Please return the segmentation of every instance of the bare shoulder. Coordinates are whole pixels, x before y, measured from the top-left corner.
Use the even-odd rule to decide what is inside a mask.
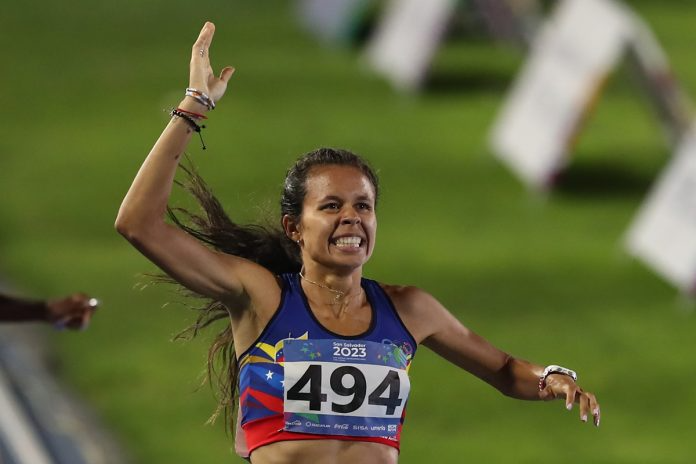
[[[436,316],[444,310],[441,304],[428,292],[418,287],[412,286],[380,284],[383,289],[392,301],[398,314],[406,326],[419,344],[425,339],[432,334],[436,327],[435,323],[440,319]]]
[[[399,312],[404,311],[417,311],[430,304],[436,302],[435,298],[427,292],[418,287],[413,286],[384,284],[380,282],[380,285],[390,298]]]

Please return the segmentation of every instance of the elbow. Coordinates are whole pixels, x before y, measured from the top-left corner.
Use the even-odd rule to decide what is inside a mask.
[[[137,243],[139,234],[136,227],[133,226],[130,222],[117,218],[114,226],[117,232],[127,240],[132,243]]]
[[[115,230],[121,235],[128,239],[133,233],[134,228],[133,221],[128,218],[127,214],[124,214],[123,210],[120,210],[116,218],[114,225]]]
[[[126,236],[128,232],[128,226],[126,221],[119,215],[118,215],[114,223],[114,227],[117,232],[122,236]]]
[[[146,221],[140,220],[132,215],[121,209],[118,214],[114,224],[114,227],[118,233],[131,243],[135,244],[141,241],[144,235],[146,235],[149,227]]]

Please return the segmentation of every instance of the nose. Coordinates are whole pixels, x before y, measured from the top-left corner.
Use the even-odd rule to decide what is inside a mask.
[[[360,218],[356,211],[351,209],[352,210],[347,211],[341,219],[341,224],[344,225],[357,225],[361,223],[361,222]]]

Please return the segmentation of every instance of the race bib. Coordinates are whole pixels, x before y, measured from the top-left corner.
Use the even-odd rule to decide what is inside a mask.
[[[408,360],[406,354],[397,346],[391,343],[379,343],[367,341],[333,340],[306,340],[286,339],[283,344],[284,358],[284,408],[285,430],[295,432],[336,435],[379,437],[391,437],[396,436],[410,389],[410,384],[406,370]]]

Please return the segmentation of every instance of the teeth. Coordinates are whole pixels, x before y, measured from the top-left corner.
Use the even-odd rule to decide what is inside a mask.
[[[355,247],[355,248],[359,247],[361,242],[361,238],[359,237],[342,237],[335,240],[335,242],[336,246],[341,247]]]

